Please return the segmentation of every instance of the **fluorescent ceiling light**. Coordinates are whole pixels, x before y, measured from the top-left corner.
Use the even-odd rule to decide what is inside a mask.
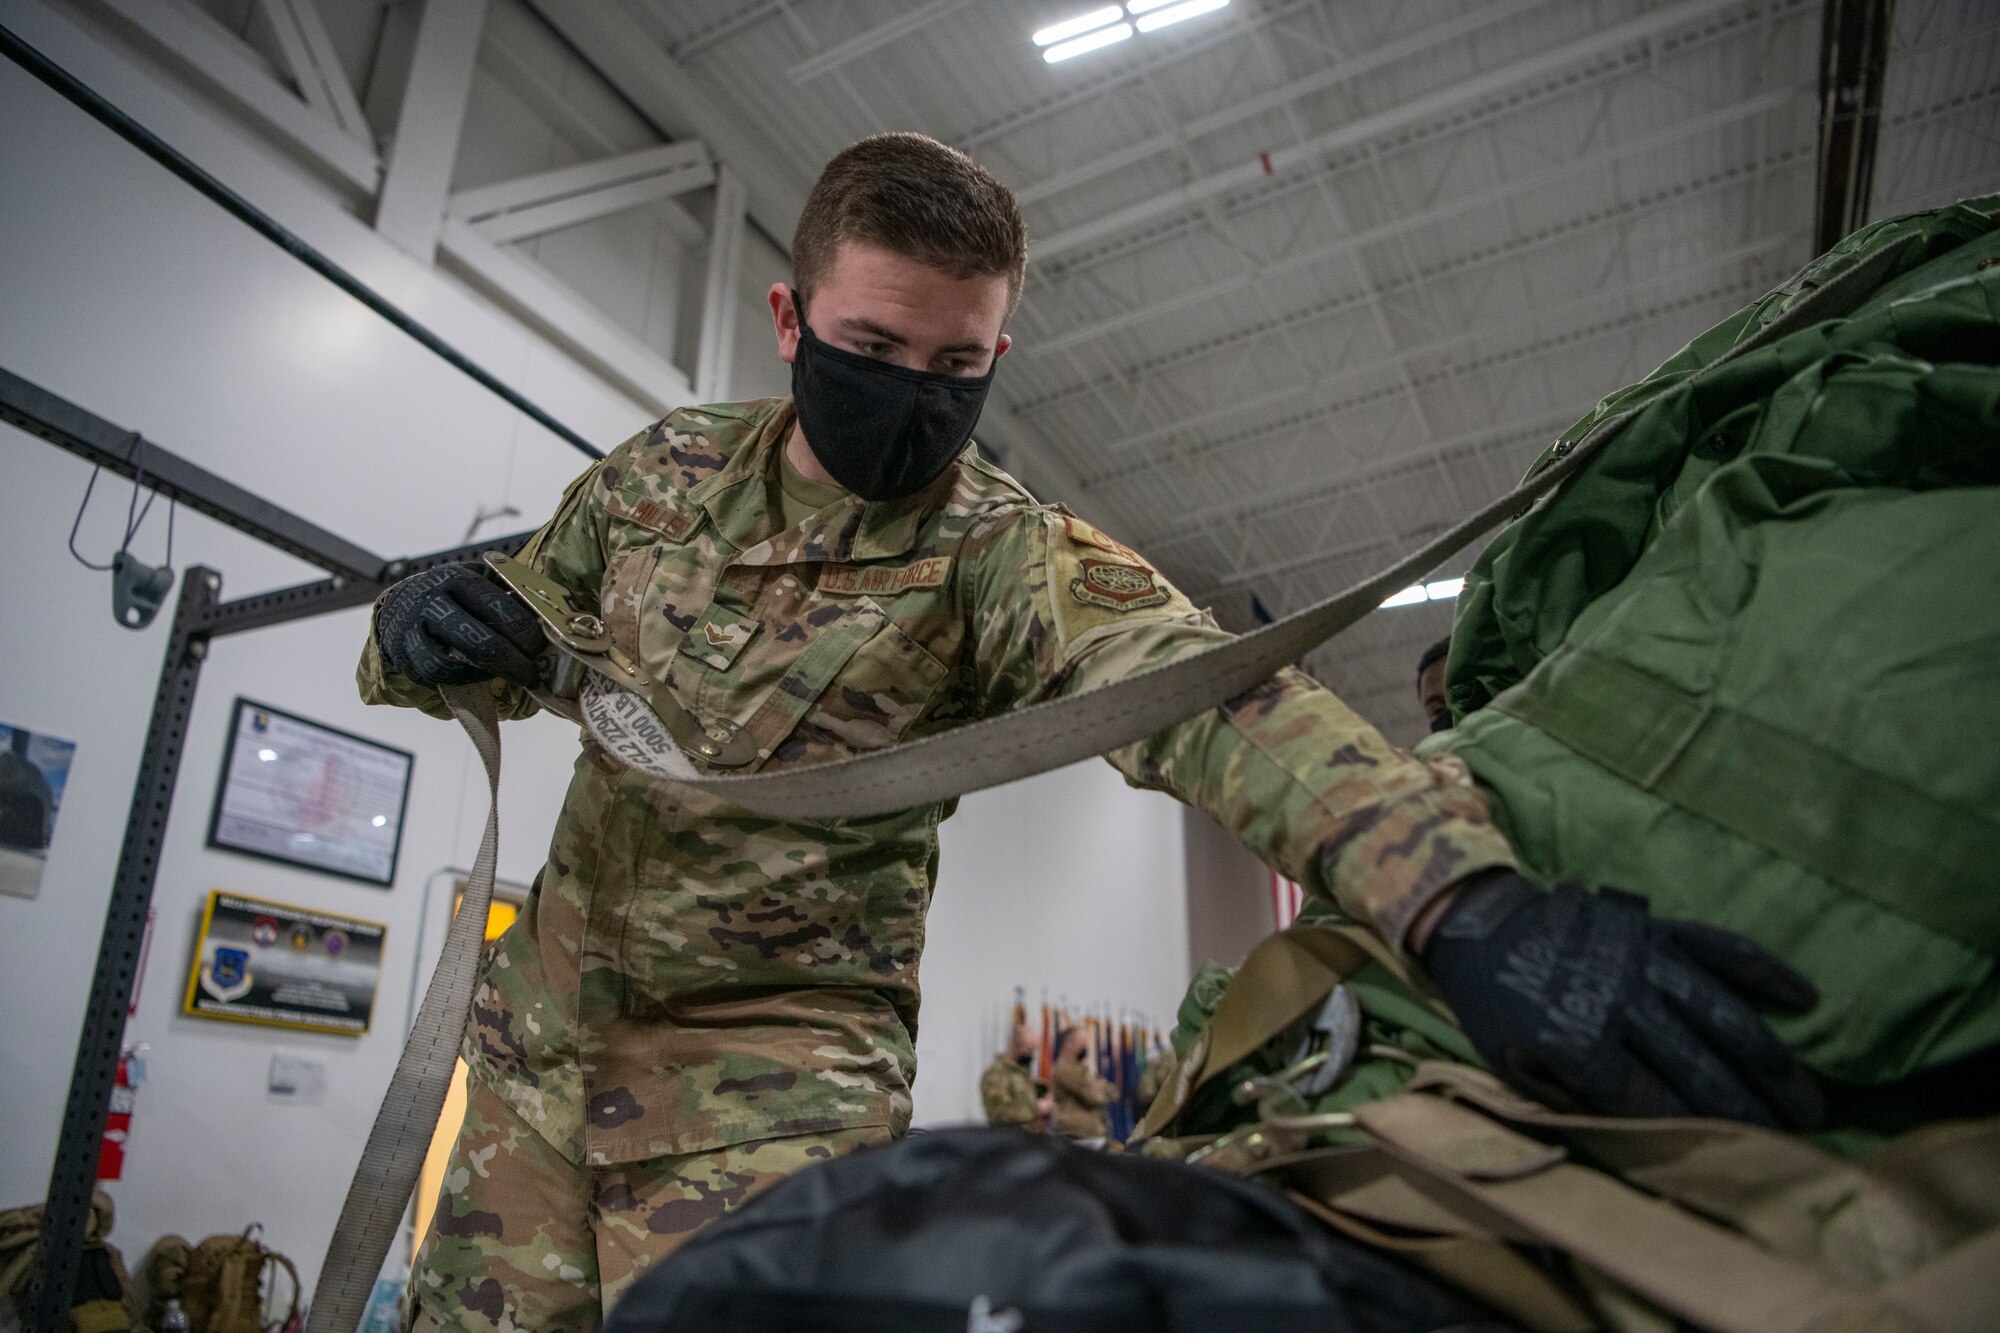
[[[1133,15],[1138,16],[1176,2],[1176,0],[1129,0],[1125,8]]]
[[[1230,0],[1184,0],[1184,2],[1162,9],[1155,9],[1137,20],[1138,30],[1143,33],[1149,33],[1172,24],[1226,7]],[[1148,9],[1152,9],[1152,5],[1145,5],[1145,0],[1136,0],[1131,6],[1134,13],[1140,13],[1142,4]]]
[[[1134,31],[1130,24],[1120,23],[1100,29],[1078,39],[1044,49],[1044,58],[1047,63],[1057,63],[1131,37]]]
[[[1391,608],[1418,604],[1427,601],[1444,601],[1456,599],[1462,590],[1464,579],[1460,577],[1434,581],[1427,584],[1412,585],[1399,591],[1380,604],[1382,608]]]
[[[1046,47],[1117,21],[1123,16],[1119,6],[1113,5],[1091,11],[1071,19],[1063,21],[1034,32],[1031,39],[1037,47]]]

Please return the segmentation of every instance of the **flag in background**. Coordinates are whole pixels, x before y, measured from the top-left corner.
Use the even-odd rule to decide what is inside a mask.
[[[1050,1083],[1062,1041],[1073,1030],[1082,1037],[1084,1066],[1112,1087],[1114,1095],[1104,1108],[1110,1137],[1119,1144],[1128,1141],[1148,1108],[1139,1103],[1139,1089],[1151,1062],[1162,1057],[1167,1046],[1163,1032],[1153,1027],[1144,1014],[1107,1005],[1071,1010],[1061,997],[1052,1005],[1044,989],[1038,1009],[1040,1025],[1033,1057],[1035,1079],[1045,1087]],[[1012,1033],[1030,1017],[1023,988],[1017,986],[1010,1005],[995,1008],[994,1014],[1011,1024],[1003,1041],[1011,1041]]]
[[[1270,894],[1275,930],[1286,930],[1296,919],[1302,909],[1304,893],[1302,886],[1274,871],[1270,875]]]
[[[1053,1065],[1055,1031],[1050,1008],[1044,994],[1041,1005],[1041,1039],[1039,1045],[1036,1077],[1037,1081],[1045,1085],[1050,1082]]]

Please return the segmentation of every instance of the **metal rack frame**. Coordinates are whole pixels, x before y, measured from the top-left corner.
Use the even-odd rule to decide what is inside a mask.
[[[96,1179],[96,1167],[140,953],[200,673],[213,639],[368,604],[388,583],[428,568],[475,558],[486,551],[516,552],[530,534],[522,533],[402,559],[384,559],[4,369],[0,369],[0,419],[171,500],[327,571],[327,578],[224,601],[220,571],[196,564],[183,574],[134,788],[76,1054],[42,1221],[35,1302],[28,1327],[53,1332],[66,1327]]]

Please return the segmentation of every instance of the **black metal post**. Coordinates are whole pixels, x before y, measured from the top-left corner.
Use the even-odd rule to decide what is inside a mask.
[[[1876,144],[1891,34],[1894,0],[1824,0],[1820,76],[1819,155],[1815,223],[1815,251],[1823,254],[1868,220]]]
[[[208,647],[209,625],[222,583],[218,572],[196,565],[186,571],[173,620],[135,786],[80,1038],[42,1221],[32,1327],[38,1333],[62,1333],[67,1327],[95,1183],[96,1167],[150,904],[200,669]]]
[[[11,424],[268,544],[327,569],[332,577],[222,603],[220,573],[202,566],[190,567],[183,578],[142,756],[73,1071],[42,1223],[32,1323],[35,1333],[60,1333],[67,1327],[94,1187],[96,1166],[142,942],[199,673],[211,639],[368,603],[388,583],[439,564],[475,559],[488,550],[517,551],[530,534],[515,534],[389,562],[10,372],[0,369],[0,422]]]

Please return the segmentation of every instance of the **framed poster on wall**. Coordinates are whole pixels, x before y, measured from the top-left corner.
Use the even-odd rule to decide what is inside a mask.
[[[393,882],[414,759],[411,754],[238,697],[208,836],[208,845],[386,886]]]
[[[11,724],[0,723],[0,894],[24,898],[36,898],[56,823],[57,815],[76,747],[74,743]]]
[[[183,1010],[189,1015],[359,1036],[368,1030],[378,988],[387,926],[377,923],[217,890],[210,892],[197,936]]]

